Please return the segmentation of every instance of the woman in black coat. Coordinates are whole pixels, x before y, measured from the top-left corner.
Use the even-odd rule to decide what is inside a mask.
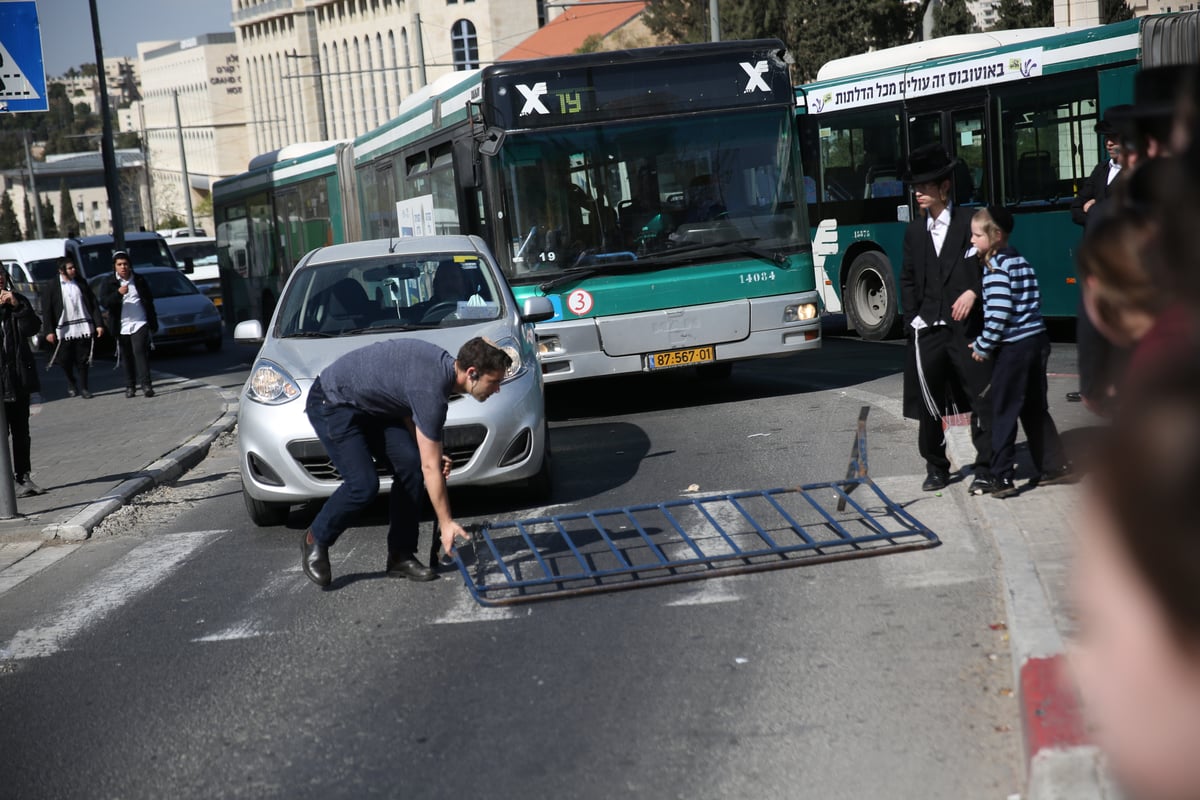
[[[29,338],[38,333],[42,324],[27,298],[12,290],[7,272],[0,268],[0,394],[5,404],[4,408],[11,440],[12,462],[17,497],[27,497],[44,492],[31,480],[31,441],[29,425],[31,395],[41,390]]]

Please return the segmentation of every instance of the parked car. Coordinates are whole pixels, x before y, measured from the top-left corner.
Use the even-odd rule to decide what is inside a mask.
[[[106,234],[66,239],[62,240],[65,252],[74,256],[82,274],[90,281],[94,277],[113,272],[114,238]],[[153,232],[133,232],[124,234],[124,249],[129,255],[133,269],[152,266],[177,268],[177,264],[168,247],[164,238]]]
[[[214,237],[196,236],[177,238],[168,238],[166,242],[180,269],[220,310],[222,300],[216,241]]]
[[[58,266],[66,251],[63,239],[42,239],[11,242],[0,244],[0,263],[7,272],[16,290],[27,297],[37,313],[41,314],[41,283],[55,279],[58,275]]]
[[[321,247],[305,255],[291,274],[266,331],[258,320],[243,321],[235,328],[235,341],[263,343],[242,393],[238,429],[239,465],[245,503],[251,519],[258,525],[283,524],[292,505],[330,496],[341,480],[303,411],[308,390],[323,368],[345,353],[384,339],[418,336],[453,353],[470,338],[483,335],[507,351],[513,360],[500,392],[482,404],[461,395],[450,399],[442,446],[454,463],[448,482],[451,486],[517,484],[534,493],[549,490],[549,452],[542,383],[533,324],[555,314],[547,297],[530,298],[520,309],[485,243],[476,236],[433,236],[398,240],[383,239]],[[454,276],[456,297],[434,290]],[[391,476],[381,470],[381,492],[390,492]]]
[[[204,345],[211,353],[220,350],[223,344],[221,315],[209,299],[200,292],[176,267],[141,267],[134,270],[146,279],[153,297],[159,325],[159,330],[151,335],[153,347]],[[112,336],[103,336],[96,345],[109,353],[115,348]],[[104,273],[90,279],[89,284],[99,299],[101,282],[108,276]]]

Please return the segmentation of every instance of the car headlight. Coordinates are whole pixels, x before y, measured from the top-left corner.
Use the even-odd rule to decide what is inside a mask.
[[[246,394],[247,398],[259,403],[270,405],[284,404],[300,396],[301,390],[294,380],[279,366],[267,360],[261,360],[255,366],[247,383]]]
[[[517,377],[525,371],[525,366],[522,359],[521,354],[516,342],[510,338],[505,338],[496,342],[496,346],[508,354],[513,361],[506,372],[502,382],[507,382]]]

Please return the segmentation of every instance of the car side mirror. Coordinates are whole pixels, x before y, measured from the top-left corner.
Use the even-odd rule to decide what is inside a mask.
[[[534,323],[550,319],[555,316],[555,311],[551,302],[547,297],[541,296],[527,297],[523,302],[521,317],[522,321]]]
[[[248,343],[261,343],[264,338],[263,326],[260,320],[252,319],[238,323],[235,327],[234,332],[234,338],[235,342]]]

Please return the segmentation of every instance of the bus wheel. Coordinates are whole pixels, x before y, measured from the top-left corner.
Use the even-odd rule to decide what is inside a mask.
[[[843,294],[843,304],[847,317],[862,339],[874,341],[885,339],[895,335],[898,319],[898,304],[891,264],[884,254],[870,250],[859,255],[852,262]]]

